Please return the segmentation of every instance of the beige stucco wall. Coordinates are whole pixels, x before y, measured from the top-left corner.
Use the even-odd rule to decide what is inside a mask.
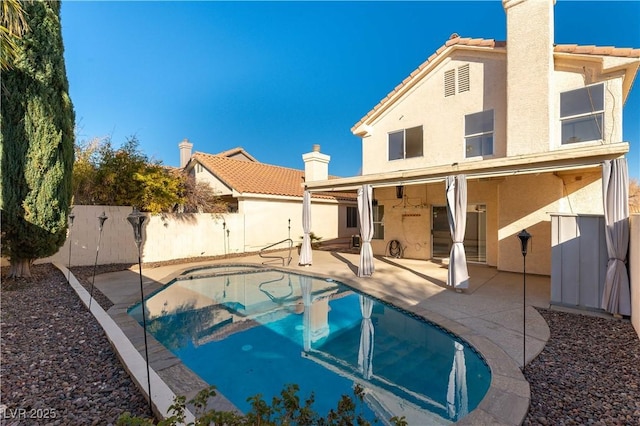
[[[507,95],[508,99],[507,114],[507,125],[508,155],[512,156],[547,151],[550,138],[550,127],[553,111],[550,105],[552,101],[553,85],[552,79],[554,30],[553,13],[554,2],[549,0],[523,1],[509,0],[503,2],[507,18]]]
[[[388,254],[387,245],[390,240],[398,240],[404,249],[403,256],[407,258],[418,259],[432,259],[432,225],[433,206],[446,206],[445,191],[445,186],[443,182],[431,184],[409,185],[404,186],[406,200],[396,198],[396,187],[376,188],[374,192],[374,197],[384,208],[385,240],[372,240],[372,247],[376,255]],[[487,209],[486,223],[487,229],[487,265],[497,266],[497,191],[496,180],[486,180],[472,179],[468,181],[468,204],[485,204]]]
[[[549,275],[551,270],[551,236],[550,213],[593,214],[602,214],[602,192],[599,171],[566,174],[561,176],[550,173],[507,177],[499,186],[498,241],[499,248],[498,269],[509,271],[522,271],[522,258],[517,234],[525,228],[532,236],[527,257],[527,272]]]
[[[373,128],[372,135],[362,139],[363,165],[363,174],[409,169],[473,160],[465,159],[464,138],[464,115],[494,109],[495,118],[494,156],[504,156],[506,152],[506,130],[504,118],[506,114],[505,69],[505,55],[487,56],[481,53],[477,56],[471,57],[461,51],[448,57],[392,107],[387,110],[371,124]],[[388,161],[387,133],[423,125],[423,157]],[[470,65],[470,91],[459,93],[448,97],[444,96],[444,72],[466,64]]]
[[[525,227],[532,237],[527,258],[527,268],[530,273],[549,275],[551,271],[551,234],[550,213],[586,214],[602,214],[602,192],[599,168],[588,171],[577,171],[561,174],[546,173],[486,179],[468,179],[467,184],[467,205],[486,204],[486,264],[502,270],[518,272],[522,270],[522,258],[517,234]],[[446,206],[445,187],[443,182],[431,184],[405,185],[406,200],[397,199],[395,187],[374,188],[374,197],[384,208],[385,240],[372,240],[372,247],[376,255],[388,254],[387,245],[390,240],[398,240],[403,245],[405,258],[432,259],[432,206]]]
[[[632,214],[630,217],[630,239],[629,258],[628,262],[630,274],[631,294],[631,308],[632,312],[631,319],[633,325],[640,338],[640,214]]]
[[[472,58],[454,54],[446,60],[371,124],[372,132],[362,140],[363,164],[363,174],[368,174],[465,162],[479,161],[478,158],[465,159],[464,144],[464,115],[494,109],[494,157],[516,156],[530,153],[569,149],[604,143],[623,142],[622,129],[623,116],[622,91],[622,77],[604,79],[596,73],[594,65],[586,64],[584,68],[575,69],[575,63],[570,67],[561,61],[559,67],[550,78],[553,90],[549,100],[541,103],[552,109],[549,116],[545,113],[542,120],[549,129],[543,132],[539,127],[529,133],[523,131],[524,127],[519,122],[512,125],[511,140],[507,136],[506,79],[504,55],[496,55],[489,57]],[[561,145],[560,93],[600,82],[604,84],[605,100],[604,141],[594,141],[568,145]],[[388,133],[423,125],[424,157],[388,161]],[[470,63],[471,90],[448,97],[443,96],[444,71],[458,67]],[[510,115],[518,115],[529,124],[532,116],[530,103],[524,101],[511,108]]]

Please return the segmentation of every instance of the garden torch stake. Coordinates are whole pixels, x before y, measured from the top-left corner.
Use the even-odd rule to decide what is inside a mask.
[[[92,283],[90,293],[89,311],[91,309],[92,297],[93,290],[94,286],[96,270],[100,245],[104,222],[108,219],[104,211],[103,211],[101,216],[98,217],[99,223],[99,237],[97,246],[93,272]]]
[[[69,281],[70,277],[71,258],[72,240],[71,235],[72,237],[72,231],[75,214],[72,212],[68,215],[70,223],[69,226],[69,236],[68,234],[69,241],[69,247],[68,268],[67,281]]]

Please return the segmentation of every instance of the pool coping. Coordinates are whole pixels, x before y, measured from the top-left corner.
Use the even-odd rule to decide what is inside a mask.
[[[521,425],[527,413],[531,398],[529,385],[516,362],[498,345],[459,322],[424,308],[413,305],[401,299],[370,288],[365,288],[357,281],[342,276],[338,281],[387,303],[416,315],[443,328],[470,344],[485,360],[491,371],[491,381],[488,391],[477,407],[455,424],[460,425]],[[208,385],[151,335],[147,333],[147,342],[151,372],[152,388],[156,413],[165,416],[175,395],[184,395],[189,400]],[[146,397],[146,365],[141,372],[140,362],[144,362],[144,337],[142,327],[127,311],[132,306],[139,302],[139,297],[132,294],[129,298],[114,304],[106,313],[113,324],[106,322],[109,329],[117,327],[129,342],[122,342],[120,338],[112,340],[103,324],[108,337],[126,368]],[[335,279],[335,277],[315,271],[307,273],[293,268],[246,262],[211,263],[217,267],[242,265],[317,277]],[[186,265],[158,280],[145,279],[145,293],[149,295],[163,288],[185,272],[194,269],[194,265]],[[238,411],[234,404],[219,393],[210,399],[207,408],[225,411]],[[83,290],[87,300],[89,295],[70,273],[70,282],[78,294]],[[102,325],[104,314],[99,313],[101,309],[97,303],[92,305],[91,310]],[[54,264],[67,276],[68,271],[63,265]],[[131,345],[135,348],[137,354],[131,354]],[[133,358],[133,366],[129,366],[129,357]],[[78,288],[71,282],[71,278],[76,281]],[[170,397],[170,404],[164,403]],[[199,268],[207,267],[200,263]],[[80,296],[87,306],[87,301]]]

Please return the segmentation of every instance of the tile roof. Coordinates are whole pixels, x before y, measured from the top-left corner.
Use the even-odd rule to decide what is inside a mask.
[[[414,76],[441,56],[442,52],[453,46],[466,46],[491,50],[498,48],[505,48],[508,44],[504,41],[497,41],[492,39],[474,38],[466,38],[457,36],[457,34],[453,34],[449,40],[435,51],[431,56],[398,85],[370,111],[351,128],[351,132],[355,132],[356,128],[362,124],[383,106],[398,92],[406,85],[413,80]],[[596,46],[584,46],[572,44],[554,45],[554,53],[565,53],[635,58],[640,58],[640,49]]]
[[[256,162],[240,160],[219,155],[196,152],[192,157],[219,179],[232,189],[242,194],[259,194],[281,196],[303,197],[304,171]],[[355,200],[355,194],[347,193],[312,193],[312,198]]]

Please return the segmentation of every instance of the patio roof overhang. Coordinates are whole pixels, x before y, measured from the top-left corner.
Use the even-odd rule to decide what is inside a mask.
[[[468,179],[492,178],[526,174],[549,173],[576,170],[599,167],[604,160],[619,158],[629,152],[629,144],[625,142],[611,144],[593,145],[575,148],[503,158],[496,158],[479,161],[473,161],[437,166],[364,175],[320,181],[304,182],[304,188],[312,192],[319,191],[344,191],[355,190],[364,184],[370,184],[374,188],[379,187],[441,182],[448,176],[458,174],[466,174]]]

